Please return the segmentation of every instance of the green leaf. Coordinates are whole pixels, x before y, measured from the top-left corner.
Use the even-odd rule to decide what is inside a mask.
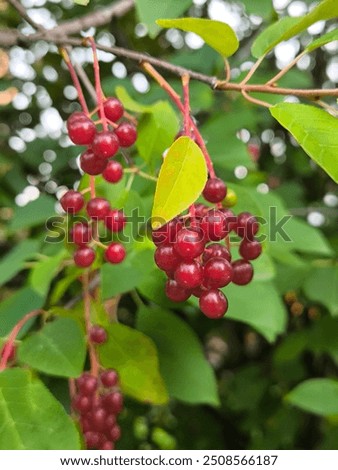
[[[335,29],[325,34],[313,41],[308,45],[307,46],[305,50],[309,52],[310,52],[331,42],[338,40],[338,28]]]
[[[125,108],[130,111],[138,113],[144,113],[151,112],[153,108],[153,105],[145,105],[138,102],[133,99],[128,92],[127,89],[121,86],[117,86],[115,89],[115,93],[117,97],[122,103]]]
[[[322,416],[333,416],[338,415],[338,381],[325,378],[321,379],[311,379],[301,383],[296,387],[286,396],[286,400],[293,405],[307,412],[313,413]]]
[[[323,266],[311,270],[311,274],[306,280],[304,284],[304,289],[305,293],[310,300],[318,302],[326,306],[333,316],[338,316],[338,266]]]
[[[152,338],[156,345],[158,350],[160,365],[160,370],[167,387],[170,397],[192,404],[207,404],[217,406],[219,402],[216,379],[213,370],[204,355],[202,347],[195,332],[182,320],[172,312],[157,308],[141,307],[138,312],[137,326],[144,333]]]
[[[163,225],[188,208],[191,204],[195,202],[203,190],[207,179],[207,169],[203,154],[201,150],[193,140],[187,137],[180,137],[170,148],[165,158],[160,171],[157,183],[152,214],[152,224],[153,228],[157,228]]]
[[[28,370],[14,369],[9,369],[0,373],[0,449],[5,450],[80,450],[80,441],[78,432],[75,425],[62,406],[38,379],[34,378]]]
[[[334,0],[326,0],[321,2],[311,11],[305,16],[296,18],[286,17],[271,25],[258,36],[254,42],[251,51],[254,57],[259,58],[274,48],[279,43],[293,37],[300,33],[313,24],[321,20],[326,20],[334,18],[338,15],[338,3]]]
[[[83,370],[86,353],[86,345],[84,335],[75,320],[64,318],[60,318],[48,323],[39,331],[26,338],[20,345],[18,353],[19,360],[33,368],[47,374],[63,377],[78,377]]]
[[[104,367],[116,369],[120,377],[120,381],[123,392],[140,401],[155,404],[164,404],[168,402],[168,397],[165,385],[159,371],[158,357],[156,348],[152,340],[141,332],[121,324],[114,324],[107,328],[109,339],[110,340],[98,348],[100,362]]]
[[[28,239],[23,241],[2,258],[0,262],[0,285],[2,285],[13,277],[24,268],[24,263],[29,259],[31,259],[38,250],[40,244],[38,240]]]
[[[67,250],[62,250],[54,256],[43,259],[37,263],[31,271],[29,279],[29,283],[36,292],[42,296],[46,296],[48,293],[50,285],[55,276],[59,269],[61,263],[64,258],[68,256]]]
[[[16,231],[25,228],[30,228],[45,223],[47,219],[55,214],[55,199],[49,196],[41,195],[37,200],[30,203],[23,207],[17,207],[14,213],[13,219],[11,221],[9,225],[9,230]]]
[[[250,14],[257,15],[258,15],[264,18],[267,18],[271,16],[274,11],[272,3],[272,0],[261,0],[258,2],[254,2],[251,0],[241,0],[241,3],[244,4],[246,12],[249,16]]]
[[[178,19],[161,19],[155,22],[163,28],[176,28],[185,31],[194,33],[198,35],[211,47],[218,52],[224,57],[228,57],[234,54],[237,50],[239,46],[239,43],[235,33],[229,25],[223,22],[213,20],[198,18],[182,18]]]
[[[89,4],[90,0],[74,0],[74,3],[78,4],[82,6],[87,6]]]
[[[173,18],[180,16],[191,6],[193,0],[168,0],[164,1],[144,0],[136,0],[136,10],[138,14],[140,21],[147,26],[149,32],[149,36],[153,38],[157,35],[160,29],[156,24],[155,21],[159,18],[164,16],[168,17]]]
[[[325,256],[333,256],[333,251],[321,231],[317,228],[313,227],[303,220],[293,217],[288,222],[286,225],[286,231],[291,240],[290,247],[294,250],[305,253],[319,254]]]
[[[272,116],[284,127],[290,132],[309,156],[332,177],[332,179],[338,184],[338,120],[323,110],[312,106],[292,103],[280,103],[270,109]]]

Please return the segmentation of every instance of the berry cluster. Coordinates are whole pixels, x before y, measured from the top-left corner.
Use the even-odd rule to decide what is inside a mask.
[[[218,205],[214,207],[209,207],[203,204],[195,204],[193,213],[188,217],[176,218],[153,232],[152,237],[156,246],[155,259],[157,266],[167,274],[166,294],[169,299],[176,302],[186,301],[191,295],[198,297],[201,311],[208,317],[214,319],[221,318],[226,312],[228,308],[228,302],[226,297],[220,289],[232,282],[238,285],[247,285],[253,278],[253,268],[250,261],[256,259],[261,253],[262,249],[261,245],[255,238],[259,228],[258,223],[254,216],[247,212],[243,212],[236,216],[231,210],[222,207],[221,202],[227,197],[227,188],[224,182],[218,178],[210,178],[207,182],[203,192],[205,200]],[[229,238],[231,231],[242,239],[239,248],[240,259],[232,261]],[[226,244],[219,243],[224,239]]]

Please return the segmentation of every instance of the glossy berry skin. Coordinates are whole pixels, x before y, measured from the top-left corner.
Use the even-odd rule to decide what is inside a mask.
[[[122,147],[129,147],[133,145],[136,141],[137,139],[137,131],[135,127],[135,126],[130,123],[125,122],[120,124],[118,128],[115,131],[117,137],[120,145]]]
[[[218,210],[223,213],[224,217],[224,227],[226,232],[228,233],[235,229],[237,225],[237,218],[231,210],[226,208],[222,208]]]
[[[194,261],[183,261],[179,265],[175,271],[175,279],[178,285],[183,288],[188,290],[193,289],[197,287],[202,283],[203,279],[203,268],[198,262]]]
[[[175,218],[169,222],[158,229],[152,232],[152,239],[155,245],[158,246],[162,244],[168,244],[175,243],[177,239],[177,235],[179,231],[184,227],[182,223],[179,219]]]
[[[118,99],[114,97],[109,97],[103,104],[104,109],[104,113],[107,118],[108,119],[113,122],[117,122],[122,117],[124,113],[124,109],[122,104]]]
[[[206,263],[209,259],[217,257],[218,258],[223,258],[228,261],[230,262],[231,260],[231,254],[229,250],[223,245],[219,243],[212,243],[205,247],[202,258],[204,263]]]
[[[217,210],[211,210],[203,217],[200,223],[200,227],[204,234],[206,240],[215,241],[220,240],[225,237],[227,233],[225,227],[224,220],[225,218],[222,212]]]
[[[103,435],[102,437],[99,433],[93,431],[89,431],[84,434],[84,437],[87,449],[97,449],[100,445],[103,439],[102,440]]]
[[[259,229],[259,225],[256,218],[250,213],[248,212],[243,212],[238,215],[237,220],[236,229],[235,227],[236,232],[240,237],[245,238],[249,240],[252,240],[257,233]]]
[[[95,259],[95,252],[92,248],[88,247],[79,247],[75,252],[73,256],[75,264],[80,267],[84,268],[88,267],[92,265]]]
[[[123,407],[123,397],[121,393],[119,392],[112,392],[104,396],[103,400],[103,404],[108,413],[118,414],[122,411]]]
[[[79,395],[75,397],[72,403],[72,408],[81,413],[89,411],[91,408],[91,398],[87,396]]]
[[[74,112],[69,116],[67,120],[67,126],[68,124],[68,123],[72,123],[79,120],[84,120],[89,119],[87,115],[82,111],[77,111],[75,112]]]
[[[90,200],[87,205],[87,212],[89,216],[93,219],[99,220],[103,220],[108,214],[110,210],[110,205],[108,201],[106,199],[97,197]]]
[[[205,289],[200,286],[199,286],[195,288],[191,291],[191,293],[192,295],[198,298],[200,298],[200,296],[201,296],[204,291],[205,293]]]
[[[100,380],[103,386],[107,388],[110,388],[116,386],[118,383],[118,379],[119,381],[118,375],[116,371],[112,369],[108,369],[101,373],[100,378]]]
[[[124,213],[120,210],[114,209],[109,212],[104,221],[104,222],[106,226],[111,232],[116,233],[122,231],[126,224],[126,219]]]
[[[207,182],[203,191],[203,197],[208,201],[213,203],[217,203],[222,201],[226,196],[227,192],[227,188],[224,182],[219,178],[210,178]]]
[[[154,256],[155,262],[160,269],[164,271],[174,271],[182,259],[176,252],[173,246],[169,245],[164,245],[157,247]]]
[[[87,223],[81,222],[76,222],[73,226],[70,232],[71,241],[76,244],[80,246],[85,245],[89,243],[92,237],[92,232],[91,228]]]
[[[200,297],[199,301],[199,305],[201,310],[204,315],[211,319],[217,319],[222,318],[227,311],[228,307],[227,299],[221,291],[217,289],[213,289],[204,292]]]
[[[195,217],[199,219],[200,219],[207,214],[210,208],[201,203],[197,203],[199,204],[195,204]]]
[[[185,259],[192,259],[197,257],[203,253],[205,245],[204,237],[202,232],[200,230],[184,228],[177,235],[177,239],[176,243],[174,247],[178,255]]]
[[[73,143],[77,145],[90,145],[93,141],[96,134],[96,127],[92,120],[84,115],[85,116],[70,117],[67,122],[67,128],[69,136]]]
[[[98,325],[92,325],[90,329],[89,334],[89,338],[92,343],[98,344],[102,344],[106,342],[108,337],[106,330],[102,327]]]
[[[104,408],[100,407],[92,411],[91,416],[90,423],[95,431],[100,432],[104,431],[105,427],[105,421],[107,416],[107,412]]]
[[[92,395],[96,392],[98,386],[98,382],[96,378],[88,373],[83,373],[76,381],[76,385],[81,395],[91,396]]]
[[[92,150],[89,149],[83,153],[80,158],[80,166],[83,171],[88,174],[94,176],[102,173],[106,167],[106,161],[98,159],[95,155]]]
[[[233,271],[233,278],[232,282],[235,284],[240,285],[244,285],[249,284],[253,277],[253,268],[249,261],[242,260],[238,260],[232,263]]]
[[[190,296],[190,292],[183,288],[179,286],[179,284],[174,280],[169,279],[166,284],[165,291],[167,296],[171,301],[176,302],[183,302],[187,300]]]
[[[123,175],[123,168],[121,164],[119,162],[112,160],[113,161],[108,161],[107,165],[102,174],[103,178],[108,182],[113,183],[117,183],[122,179]]]
[[[115,133],[108,131],[104,131],[97,134],[94,139],[92,145],[92,149],[94,153],[97,158],[105,160],[114,156],[118,152],[119,148],[119,141]]]
[[[262,251],[262,247],[260,243],[256,240],[251,241],[249,240],[243,239],[240,245],[239,252],[242,257],[246,260],[253,260],[257,258],[261,255]]]
[[[84,200],[83,196],[80,192],[72,190],[69,190],[64,194],[60,200],[60,203],[63,209],[69,214],[74,214],[79,212],[84,206],[85,201]]]
[[[122,262],[125,259],[126,255],[126,251],[123,245],[117,242],[115,242],[110,244],[105,252],[105,258],[107,262],[114,264],[118,264]]]
[[[204,267],[204,284],[208,287],[214,288],[218,288],[223,287],[227,285],[232,281],[233,275],[233,270],[232,266],[229,261],[223,258],[212,258],[207,261]]]

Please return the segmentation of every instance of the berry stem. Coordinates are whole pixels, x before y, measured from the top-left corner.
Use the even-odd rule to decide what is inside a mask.
[[[94,39],[91,37],[86,39],[90,44],[92,49],[93,55],[93,65],[95,81],[95,87],[97,96],[97,100],[99,115],[102,121],[103,130],[106,131],[108,130],[108,123],[105,114],[103,105],[104,97],[101,85],[100,74],[100,70],[98,58],[96,45]]]
[[[60,53],[67,66],[74,85],[77,91],[80,104],[84,112],[89,116],[89,112],[88,108],[82,89],[81,85],[73,65],[72,64],[68,53],[66,49],[60,46],[59,51]]]
[[[87,271],[83,273],[82,280],[83,289],[84,309],[84,316],[86,328],[87,336],[89,338],[91,327],[91,301],[89,287],[89,272]],[[91,374],[97,378],[99,371],[99,365],[94,346],[88,338],[88,343],[89,353],[91,368]]]
[[[95,180],[95,176],[91,175],[90,174],[89,180],[90,178],[90,189],[91,197],[92,199],[96,197]]]
[[[190,79],[189,75],[185,74],[182,77],[182,83],[184,99],[184,132],[186,136],[191,137],[190,116],[190,100],[189,85]]]

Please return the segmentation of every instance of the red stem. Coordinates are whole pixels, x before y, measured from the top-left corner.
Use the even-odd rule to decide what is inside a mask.
[[[184,97],[184,113],[183,117],[184,123],[184,132],[186,136],[191,137],[190,114],[190,102],[189,83],[190,79],[189,75],[186,74],[182,76],[183,95]]]
[[[90,316],[91,310],[91,301],[89,287],[89,271],[83,273],[82,280],[84,300],[84,313],[85,323],[88,341],[88,345],[89,353],[91,368],[91,374],[97,378],[99,371],[99,364],[94,346],[93,345],[89,338],[91,326],[91,320]]]
[[[78,98],[81,106],[84,112],[88,115],[89,113],[88,107],[84,96],[80,82],[78,78],[75,70],[71,62],[68,52],[64,48],[60,48],[60,53],[62,56],[67,66],[73,82],[78,94]]]
[[[97,98],[97,102],[99,110],[99,115],[102,121],[103,130],[106,131],[108,130],[108,123],[104,111],[103,103],[104,101],[104,97],[101,85],[100,72],[99,64],[96,45],[94,39],[91,37],[87,39],[91,46],[93,54],[93,64],[95,83],[95,87]]]

